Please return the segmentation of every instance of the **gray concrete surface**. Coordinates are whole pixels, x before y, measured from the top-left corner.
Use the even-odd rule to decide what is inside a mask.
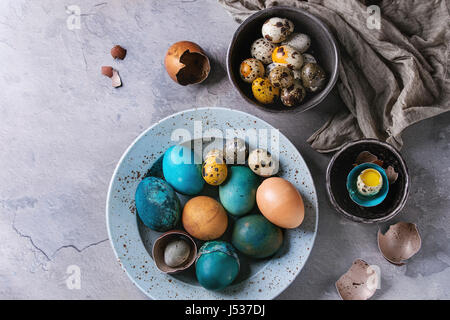
[[[404,210],[394,221],[403,220],[417,223],[423,239],[423,248],[407,265],[399,267],[387,263],[378,252],[376,241],[377,226],[357,224],[346,220],[333,211],[326,196],[324,183],[326,166],[331,156],[316,153],[305,141],[342,104],[335,92],[321,105],[303,114],[276,115],[263,112],[246,103],[232,88],[226,77],[225,62],[227,45],[237,25],[214,0],[107,1],[69,0],[60,1],[42,0],[37,1],[5,0],[0,2],[0,148],[0,298],[75,299],[143,299],[147,298],[131,282],[116,261],[107,237],[104,212],[107,187],[114,168],[122,153],[138,134],[154,122],[174,112],[193,107],[217,106],[234,108],[255,114],[279,128],[301,151],[314,176],[320,200],[320,220],[318,236],[310,258],[298,278],[279,298],[284,299],[338,299],[334,283],[349,267],[355,258],[361,258],[381,268],[382,284],[373,299],[450,299],[449,190],[450,172],[449,165],[450,113],[420,123],[406,130],[404,136],[405,146],[402,151],[410,169],[412,184],[410,197]],[[169,79],[163,66],[163,57],[170,44],[179,40],[192,40],[202,45],[212,60],[212,73],[203,85],[180,87]],[[124,84],[120,89],[112,88],[109,80],[100,74],[101,65],[111,65],[118,69]],[[64,7],[77,4],[81,10],[81,29],[68,30],[66,21],[69,16]],[[81,269],[81,288],[69,290],[66,284],[67,267],[75,264]],[[113,61],[108,51],[114,44],[120,44],[129,50],[125,61]]]

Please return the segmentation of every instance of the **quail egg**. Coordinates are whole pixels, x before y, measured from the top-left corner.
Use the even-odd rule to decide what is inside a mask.
[[[282,42],[282,45],[288,45],[294,48],[300,52],[300,53],[304,53],[305,52],[309,49],[311,42],[311,40],[309,36],[305,34],[301,33],[292,33],[286,40]]]
[[[293,84],[294,80],[294,75],[291,69],[290,70],[287,66],[281,65],[280,66],[276,66],[270,73],[269,75],[269,79],[273,86],[277,87],[282,88],[290,87]]]
[[[262,28],[262,33],[263,37],[273,43],[279,43],[285,40],[294,30],[294,24],[289,20],[284,18],[274,17],[265,21]]]
[[[248,149],[244,140],[236,137],[235,138],[227,140],[225,146],[224,151],[225,149],[225,159],[227,164],[245,164],[246,159],[248,154]]]
[[[255,98],[259,102],[264,104],[268,104],[272,103],[279,97],[280,93],[280,92],[279,88],[274,87],[270,82],[268,78],[262,78],[260,77],[253,81],[252,86],[252,91]]]
[[[272,61],[272,53],[276,46],[272,43],[264,38],[260,38],[253,42],[253,43],[251,47],[251,53],[252,57],[259,60],[265,64],[270,64]]]
[[[272,59],[274,63],[278,63],[286,65],[291,69],[299,69],[302,67],[303,63],[303,58],[301,53],[292,47],[287,45],[283,45],[285,46],[280,46],[274,49],[272,56]]]
[[[281,65],[283,64],[274,63],[270,63],[270,64],[266,66],[266,71],[265,76],[268,77],[269,77],[270,72],[277,66]]]
[[[265,73],[264,64],[263,66],[262,62],[254,58],[250,58],[243,61],[240,66],[240,73],[241,77],[244,81],[248,83],[252,83],[255,79],[259,77],[263,77]]]
[[[303,57],[304,64],[311,63],[317,63],[317,61],[313,55],[307,53],[303,53],[302,57]]]
[[[318,64],[314,63],[308,63],[303,66],[301,73],[301,77],[303,85],[308,91],[313,92],[320,90],[325,86],[326,82],[326,75],[324,71]]]
[[[301,103],[305,97],[306,93],[306,91],[299,80],[296,79],[293,84],[289,87],[287,88],[283,88],[281,92],[281,100],[284,105],[290,107],[296,106],[301,104]]]
[[[188,260],[190,253],[190,247],[188,243],[183,239],[179,239],[171,242],[167,245],[164,251],[164,261],[167,266],[172,267],[177,267],[181,265]]]
[[[202,173],[203,178],[207,183],[211,185],[216,186],[220,185],[226,179],[227,175],[227,166],[224,161],[223,158],[213,154],[206,158],[203,164]]]
[[[258,175],[264,177],[270,177],[278,172],[278,162],[273,159],[272,155],[267,151],[261,148],[257,148],[252,151],[249,155],[248,164],[251,170]]]
[[[383,180],[381,174],[375,169],[369,168],[364,170],[363,170],[357,178],[357,189],[359,193],[365,196],[369,196],[376,195],[381,189],[383,185]]]

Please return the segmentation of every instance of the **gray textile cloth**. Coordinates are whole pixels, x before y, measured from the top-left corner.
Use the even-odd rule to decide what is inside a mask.
[[[363,138],[375,138],[388,142],[398,148],[402,146],[401,132],[410,125],[422,120],[450,110],[449,98],[450,94],[450,81],[448,77],[448,69],[450,38],[450,29],[449,0],[394,0],[372,1],[342,0],[312,0],[308,1],[294,0],[218,0],[234,18],[237,22],[241,22],[250,15],[261,9],[279,5],[297,7],[306,10],[322,19],[330,28],[339,44],[341,55],[339,68],[340,78],[337,85],[341,97],[347,108],[339,111],[307,140],[318,152],[328,152],[337,150],[346,142]],[[367,18],[372,14],[366,7],[373,4],[378,5],[381,10],[381,26],[380,30],[367,28]]]

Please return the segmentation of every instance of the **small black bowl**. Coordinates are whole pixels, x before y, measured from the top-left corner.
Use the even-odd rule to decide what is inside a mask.
[[[371,223],[375,223],[384,222],[392,218],[400,212],[404,206],[408,197],[409,191],[409,178],[407,166],[399,152],[392,145],[373,139],[365,139],[348,143],[332,157],[326,171],[326,182],[327,192],[330,200],[335,209],[347,218],[356,222]],[[389,188],[388,194],[381,204],[373,207],[364,207],[360,206],[351,200],[346,187],[347,176],[352,169],[358,155],[364,151],[368,151],[376,156],[384,162],[383,167],[392,166],[398,174],[397,180]]]
[[[248,18],[239,26],[234,35],[229,46],[227,54],[227,70],[229,79],[233,85],[244,98],[249,102],[267,111],[278,112],[297,112],[304,111],[313,107],[320,103],[330,92],[337,81],[338,75],[339,54],[336,42],[332,34],[324,23],[313,15],[301,9],[290,7],[272,7],[257,12]],[[286,107],[279,100],[277,103],[266,105],[258,102],[253,96],[250,84],[243,81],[240,76],[240,65],[243,60],[251,57],[251,45],[257,39],[262,37],[261,30],[263,23],[271,17],[277,17],[286,18],[292,21],[295,27],[294,32],[300,32],[309,35],[311,39],[311,47],[307,52],[313,54],[326,73],[328,78],[328,82],[321,92],[313,94],[308,94],[301,105],[294,107]]]

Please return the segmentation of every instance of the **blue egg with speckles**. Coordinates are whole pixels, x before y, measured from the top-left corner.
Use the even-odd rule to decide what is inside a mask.
[[[238,256],[236,251],[231,244],[223,241],[211,241],[206,243],[200,248],[196,264],[196,275],[199,282],[203,287],[209,290],[222,290],[234,281],[239,272],[240,265]]]
[[[234,225],[232,235],[232,243],[235,248],[241,252],[253,258],[265,258],[275,254],[281,246],[283,242],[283,234],[280,228],[274,225],[263,216],[259,214],[252,215],[246,216],[237,220]]]
[[[220,200],[225,209],[231,214],[235,216],[241,216],[246,214],[252,210],[255,204],[256,198],[256,192],[261,180],[252,170],[245,166],[232,166],[229,171],[227,180],[219,186],[219,194]]]
[[[171,186],[165,181],[160,178],[154,177],[147,177],[140,182],[135,193],[135,201],[136,209],[140,218],[145,225],[151,229],[160,232],[164,232],[175,228],[179,221],[181,216],[180,203],[177,195]]]
[[[202,190],[205,182],[202,176],[201,170],[202,172],[201,158],[198,164],[195,163],[195,155],[192,149],[185,146],[176,145],[171,147],[165,152],[162,165],[164,178],[176,191],[186,195],[196,195]]]

